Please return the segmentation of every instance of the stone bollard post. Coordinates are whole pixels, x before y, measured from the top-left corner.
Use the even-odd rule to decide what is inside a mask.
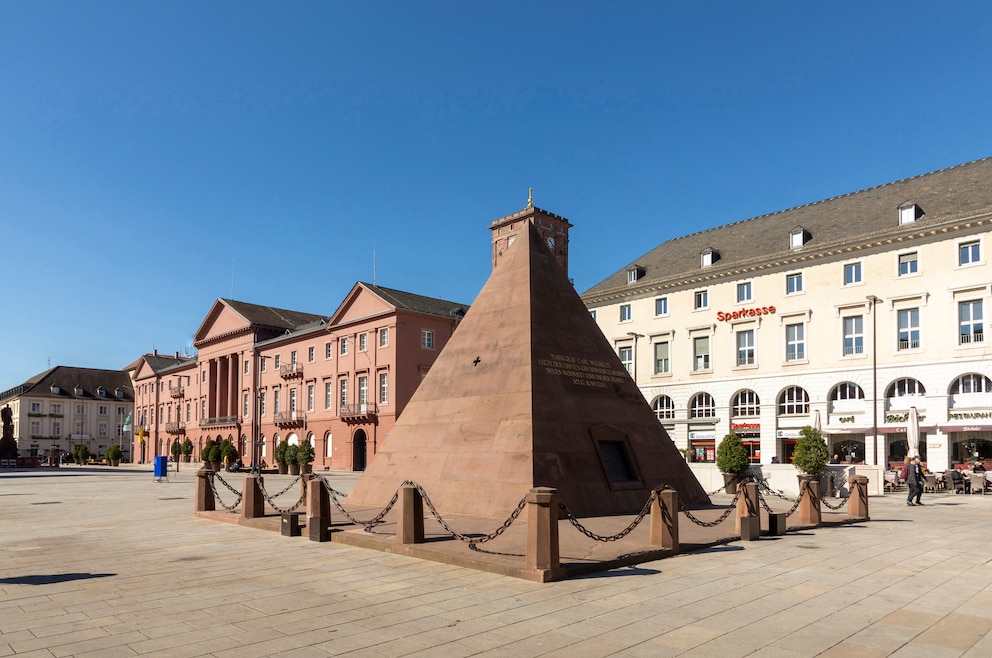
[[[197,478],[196,483],[195,510],[197,512],[215,510],[215,500],[213,490],[213,483],[208,479],[213,477],[213,472],[201,467],[196,473]]]
[[[760,513],[757,484],[753,482],[748,482],[738,486],[741,493],[738,499],[735,531],[739,532],[742,540],[751,541],[760,538]]]
[[[242,493],[242,518],[246,519],[251,518],[255,518],[264,516],[264,500],[261,489],[261,475],[250,474],[245,477]]]
[[[396,543],[405,544],[424,543],[424,525],[423,498],[416,486],[409,484],[403,484],[400,489],[399,507],[400,517],[397,526]]]
[[[331,521],[330,497],[326,489],[320,481],[311,473],[309,477],[310,482],[307,492],[307,524],[309,540],[319,542],[328,541]]]
[[[665,549],[679,552],[679,533],[678,522],[679,506],[677,490],[672,489],[662,490],[652,503],[650,515],[650,544],[654,546],[660,546]]]
[[[559,497],[556,488],[534,487],[527,493],[527,539],[525,568],[530,571],[539,572],[540,579],[545,582],[552,580],[560,570],[559,555],[558,518]]]
[[[848,516],[851,518],[864,519],[869,520],[868,505],[868,477],[855,475],[849,478]]]
[[[801,500],[799,506],[799,513],[800,523],[803,525],[819,527],[821,523],[820,490],[819,478],[801,479]]]

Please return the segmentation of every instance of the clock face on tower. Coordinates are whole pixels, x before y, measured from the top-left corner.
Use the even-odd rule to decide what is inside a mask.
[[[546,238],[546,242],[549,248],[553,250],[555,246],[556,242],[554,237],[553,236],[549,236]]]

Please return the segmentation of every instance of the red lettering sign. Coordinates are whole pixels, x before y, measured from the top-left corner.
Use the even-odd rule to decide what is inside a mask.
[[[716,316],[718,321],[728,321],[760,316],[776,313],[776,306],[763,306],[728,312],[719,311]]]

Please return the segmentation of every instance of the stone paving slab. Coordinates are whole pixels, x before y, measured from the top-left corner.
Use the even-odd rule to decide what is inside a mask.
[[[870,499],[871,522],[791,532],[785,536],[715,545],[675,557],[544,584],[332,542],[319,543],[193,516],[194,469],[186,465],[159,483],[148,467],[72,467],[39,471],[0,471],[0,656],[568,656],[572,658],[591,656],[992,656],[992,496],[925,495],[925,507],[907,507],[901,495]],[[349,474],[329,474],[337,489],[346,490]]]

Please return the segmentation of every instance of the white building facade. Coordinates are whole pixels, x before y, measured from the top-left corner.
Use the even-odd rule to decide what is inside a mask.
[[[977,459],[992,461],[992,372],[984,318],[992,299],[992,272],[988,250],[992,247],[992,157],[667,241],[583,294],[584,301],[671,436],[692,462],[712,462],[721,437],[732,432],[742,437],[755,464],[788,463],[801,426],[818,423],[832,452],[845,461],[883,466],[898,462],[917,448],[932,471]],[[922,439],[910,446],[915,417]]]

